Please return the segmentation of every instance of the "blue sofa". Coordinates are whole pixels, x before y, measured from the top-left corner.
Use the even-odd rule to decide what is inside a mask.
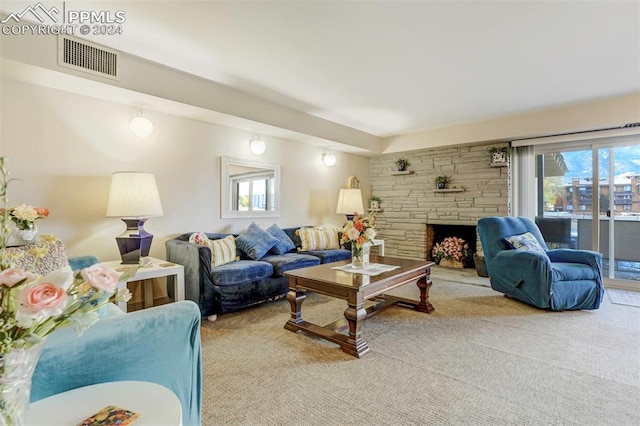
[[[539,308],[559,311],[564,310],[599,309],[604,293],[602,274],[602,253],[586,250],[558,249],[549,250],[539,229],[533,221],[525,217],[487,217],[479,220],[477,229],[482,245],[492,288],[509,296]]]
[[[216,315],[239,310],[260,303],[280,298],[286,295],[288,288],[288,279],[283,275],[286,271],[338,261],[351,259],[351,251],[343,249],[300,251],[301,241],[296,232],[299,227],[282,229],[294,244],[294,248],[283,254],[274,254],[270,252],[258,260],[254,260],[241,250],[237,249],[238,260],[222,265],[212,267],[211,263],[212,255],[210,247],[188,242],[192,233],[186,233],[165,242],[167,256],[167,260],[185,266],[185,297],[199,305],[202,316],[214,319]],[[236,234],[205,233],[210,240],[221,239],[230,235],[239,236]],[[170,297],[174,286],[168,285],[168,290]]]

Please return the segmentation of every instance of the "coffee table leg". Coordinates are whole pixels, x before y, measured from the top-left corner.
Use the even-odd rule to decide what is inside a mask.
[[[287,294],[287,299],[290,305],[291,309],[291,318],[285,324],[284,328],[291,331],[298,331],[300,326],[297,326],[305,321],[302,319],[301,310],[301,306],[303,302],[306,298],[306,292],[295,288],[290,286],[290,290]]]
[[[435,311],[435,309],[429,301],[429,291],[432,284],[430,277],[430,268],[426,268],[425,273],[425,277],[421,278],[417,281],[417,285],[420,291],[420,302],[414,308],[420,312],[431,313]]]
[[[340,345],[343,351],[346,353],[359,358],[362,357],[368,353],[370,349],[367,343],[362,337],[361,325],[367,316],[367,312],[364,308],[364,302],[360,294],[358,294],[355,303],[349,302],[344,314],[349,326],[349,334],[347,340]]]

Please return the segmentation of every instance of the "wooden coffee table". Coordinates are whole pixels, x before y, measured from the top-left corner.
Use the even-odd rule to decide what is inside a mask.
[[[367,354],[370,349],[367,343],[362,337],[361,326],[365,319],[391,306],[398,305],[411,308],[426,313],[432,313],[435,309],[428,300],[428,294],[431,286],[430,271],[433,262],[377,256],[373,255],[369,258],[371,263],[396,265],[400,268],[375,276],[371,276],[331,269],[336,266],[349,265],[350,261],[337,262],[285,272],[289,280],[289,289],[287,297],[291,307],[291,317],[284,326],[285,329],[295,332],[302,330],[306,332],[325,339],[339,345],[344,352],[359,358]],[[301,310],[302,304],[306,297],[306,291],[311,291],[347,301],[348,306],[344,313],[348,326],[348,335],[338,332],[341,320],[325,326],[320,326],[303,320]],[[387,291],[416,280],[420,293],[420,300],[416,301],[383,294]],[[370,300],[376,303],[364,309],[365,300]]]

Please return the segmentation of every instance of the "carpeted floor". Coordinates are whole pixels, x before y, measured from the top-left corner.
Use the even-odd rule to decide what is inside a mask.
[[[430,298],[437,311],[429,315],[398,307],[391,308],[367,320],[363,327],[364,336],[372,350],[367,357],[357,359],[345,354],[332,344],[303,334],[286,331],[283,327],[289,316],[289,304],[281,300],[238,313],[223,315],[214,323],[204,322],[202,329],[203,367],[203,425],[637,425],[640,420],[640,309],[613,304],[606,298],[598,311],[558,312],[542,311],[503,296],[488,288],[488,279],[476,277],[474,270],[450,271],[435,267]],[[311,293],[303,305],[304,319],[321,324],[330,323],[341,316],[346,306],[344,302]],[[404,296],[417,297],[415,286],[409,285],[399,289]]]

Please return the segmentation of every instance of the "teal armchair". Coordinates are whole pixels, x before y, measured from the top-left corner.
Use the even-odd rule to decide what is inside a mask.
[[[602,277],[602,253],[586,250],[559,249],[549,250],[539,229],[533,221],[524,217],[488,217],[479,220],[477,229],[481,241],[492,289],[539,308],[559,311],[564,310],[599,309],[604,293]],[[528,232],[535,238],[541,251],[532,250],[525,247],[516,250],[505,238],[520,236]]]
[[[200,312],[197,305],[190,301],[182,301],[129,313],[103,318],[79,336],[72,327],[57,330],[48,337],[33,376],[31,395],[32,402],[69,390],[98,383],[125,380],[147,381],[163,385],[175,393],[182,405],[183,425],[201,425],[202,377],[200,336]]]
[[[57,330],[47,338],[32,379],[31,402],[72,389],[99,383],[126,380],[148,381],[162,385],[174,392],[181,402],[183,425],[200,425],[202,407],[202,367],[201,363],[200,308],[192,301],[181,301],[125,314],[114,305],[108,304],[107,316],[101,319],[79,336],[72,326]],[[78,270],[99,262],[96,256],[81,256],[68,258],[72,270]]]

